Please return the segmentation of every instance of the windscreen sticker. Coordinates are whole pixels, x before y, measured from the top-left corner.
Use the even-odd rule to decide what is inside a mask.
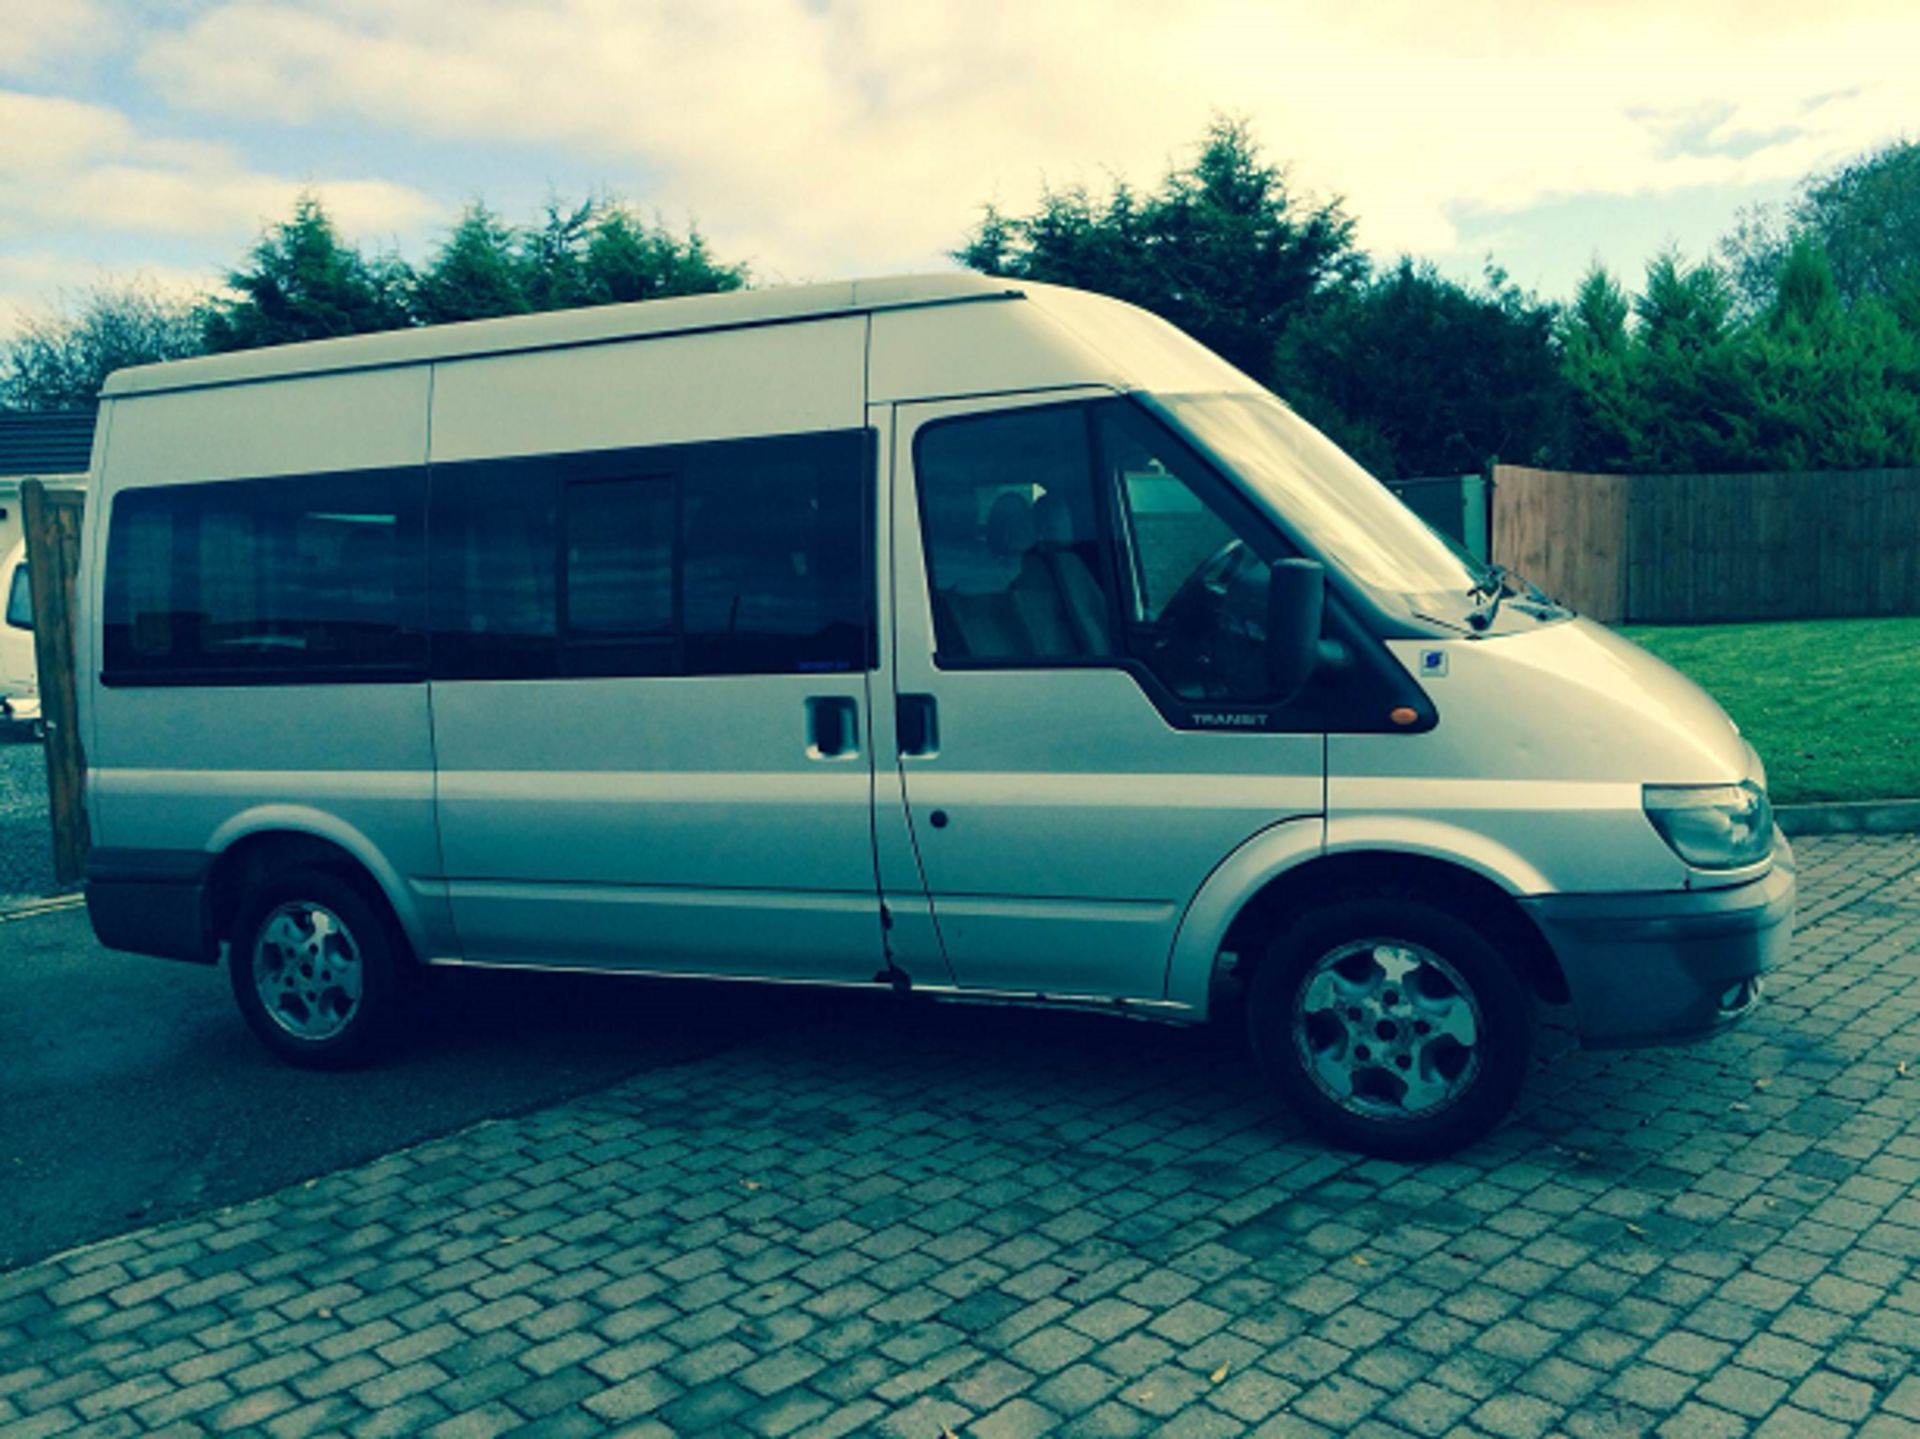
[[[1420,650],[1419,661],[1419,672],[1423,677],[1436,678],[1445,678],[1448,672],[1448,655],[1445,650],[1437,649]]]

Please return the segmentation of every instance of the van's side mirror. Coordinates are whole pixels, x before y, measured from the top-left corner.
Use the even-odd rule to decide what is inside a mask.
[[[1325,573],[1322,564],[1307,558],[1288,558],[1273,564],[1268,592],[1267,643],[1268,679],[1272,693],[1279,698],[1291,697],[1304,685],[1318,662],[1326,592]]]

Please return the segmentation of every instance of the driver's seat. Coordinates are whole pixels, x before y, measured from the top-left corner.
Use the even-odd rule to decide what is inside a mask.
[[[1106,596],[1086,562],[1076,550],[1070,510],[1061,496],[1045,493],[1034,503],[1033,512],[1037,539],[1036,554],[1049,575],[1081,655],[1096,656],[1110,654],[1109,611]]]

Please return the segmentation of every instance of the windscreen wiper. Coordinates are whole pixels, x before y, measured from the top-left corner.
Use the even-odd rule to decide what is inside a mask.
[[[1474,630],[1484,630],[1490,626],[1497,613],[1511,575],[1505,567],[1496,563],[1489,563],[1483,575],[1468,590],[1468,598],[1475,601],[1486,599],[1485,607],[1478,607],[1469,615],[1469,623]]]
[[[1476,609],[1469,617],[1470,626],[1478,632],[1490,626],[1498,611],[1502,600],[1511,590],[1516,593],[1524,591],[1527,604],[1521,606],[1522,610],[1539,618],[1548,618],[1567,612],[1565,608],[1540,589],[1538,585],[1498,563],[1489,563],[1483,575],[1468,591],[1469,600],[1487,599],[1486,606]]]

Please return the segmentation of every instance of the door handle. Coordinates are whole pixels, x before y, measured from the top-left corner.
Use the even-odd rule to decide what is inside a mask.
[[[822,760],[850,759],[859,754],[859,729],[857,704],[853,698],[840,696],[812,696],[805,700],[807,753],[811,759]]]
[[[902,757],[930,757],[938,753],[939,741],[937,703],[931,694],[899,694],[896,700],[896,730],[899,752]]]

